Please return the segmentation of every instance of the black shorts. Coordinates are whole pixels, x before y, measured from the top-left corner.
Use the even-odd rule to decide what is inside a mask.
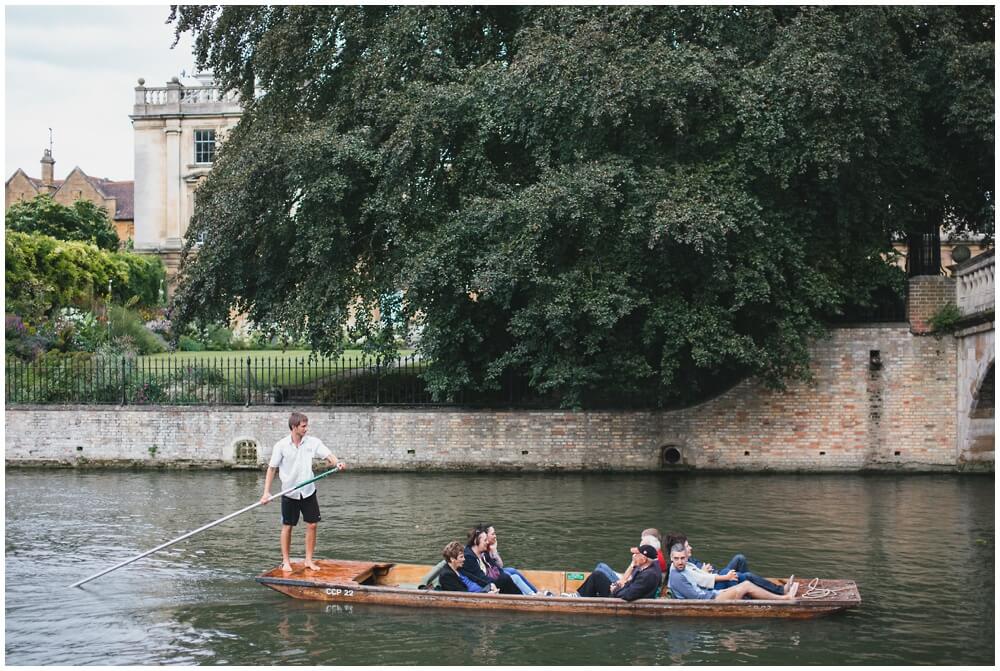
[[[300,513],[306,523],[316,523],[320,521],[320,511],[316,491],[308,497],[301,499],[291,498],[282,495],[281,504],[282,523],[285,525],[296,526],[298,522]]]

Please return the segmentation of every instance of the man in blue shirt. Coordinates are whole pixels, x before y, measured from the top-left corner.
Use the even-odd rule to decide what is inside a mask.
[[[675,543],[670,549],[670,559],[671,563],[668,584],[673,598],[680,599],[713,600],[721,601],[736,600],[746,598],[764,600],[795,600],[799,586],[797,582],[786,585],[784,594],[776,595],[750,582],[742,582],[732,587],[720,590],[705,589],[695,584],[685,572],[688,562],[688,558],[685,546],[681,543]]]

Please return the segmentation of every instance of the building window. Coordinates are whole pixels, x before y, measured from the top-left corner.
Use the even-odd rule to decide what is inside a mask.
[[[214,128],[206,130],[195,130],[195,163],[201,164],[214,163],[216,141]]]

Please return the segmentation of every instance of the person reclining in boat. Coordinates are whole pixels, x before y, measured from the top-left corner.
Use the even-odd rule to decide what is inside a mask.
[[[623,581],[612,582],[604,572],[593,571],[576,592],[564,593],[561,596],[578,597],[595,597],[618,598],[627,601],[653,597],[659,587],[662,575],[657,562],[657,550],[651,545],[643,544],[638,547],[631,548],[633,558],[629,577]]]
[[[482,586],[461,573],[465,560],[464,547],[459,541],[451,541],[443,550],[442,554],[447,565],[438,576],[439,589],[443,591],[457,591],[499,593],[499,588],[492,583]]]
[[[462,574],[481,586],[485,586],[492,582],[498,587],[501,593],[520,595],[524,593],[515,582],[515,578],[502,572],[495,579],[490,579],[487,573],[488,567],[484,558],[487,546],[487,532],[477,526],[470,534],[469,540],[464,549],[465,562],[461,570]]]
[[[657,549],[657,561],[662,573],[666,571],[667,567],[661,548],[661,537],[659,531],[654,528],[646,528],[641,535],[639,545],[647,544],[651,545]],[[609,577],[612,582],[624,580],[629,577],[633,568],[632,562],[622,573],[615,572],[607,563],[599,562],[593,571],[600,571]]]
[[[773,599],[792,600],[796,598],[799,585],[794,582],[787,583],[782,594],[774,594],[751,582],[745,581],[724,589],[717,590],[700,587],[690,578],[686,568],[688,568],[688,553],[683,543],[675,543],[670,550],[671,568],[668,582],[672,598],[679,599],[710,600],[724,601],[746,599],[769,600]]]
[[[668,535],[668,547],[672,547],[679,543],[684,545],[687,556],[687,566],[685,571],[689,580],[701,588],[721,590],[732,587],[742,582],[750,582],[776,595],[784,594],[784,587],[756,574],[749,571],[747,561],[744,555],[736,554],[722,571],[715,572],[711,564],[698,561],[692,557],[692,549],[685,534],[673,532]],[[790,576],[788,583],[793,581],[794,576]]]
[[[486,575],[491,579],[497,579],[501,573],[508,574],[524,595],[533,595],[540,592],[517,568],[505,566],[497,549],[497,537],[494,525],[483,523],[477,528],[487,531],[487,547],[483,557],[487,567]],[[542,594],[552,597],[552,593],[546,590]]]

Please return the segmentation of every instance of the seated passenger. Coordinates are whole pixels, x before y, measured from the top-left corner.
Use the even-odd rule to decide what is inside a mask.
[[[464,548],[459,541],[451,541],[444,549],[442,554],[447,565],[438,576],[439,590],[446,591],[487,592],[494,593],[500,592],[494,583],[490,583],[484,587],[473,581],[460,572],[465,561]]]
[[[692,548],[685,535],[681,533],[673,532],[668,535],[669,548],[679,543],[684,545],[687,556],[687,565],[686,572],[689,580],[701,588],[721,590],[734,586],[742,582],[750,582],[778,596],[784,593],[784,588],[780,585],[749,571],[746,559],[742,554],[736,554],[722,571],[714,572],[712,565],[698,561],[692,557]],[[793,581],[794,576],[789,578],[788,583]]]
[[[705,589],[697,585],[691,578],[686,570],[688,566],[687,552],[683,543],[675,543],[670,550],[671,568],[668,582],[672,597],[678,599],[715,600],[720,601],[737,600],[745,598],[763,600],[779,599],[786,600],[794,600],[799,587],[798,583],[790,582],[784,587],[784,593],[777,595],[762,588],[751,582],[741,582],[734,586],[719,590]]]
[[[743,554],[737,553],[730,560],[722,569],[717,571],[712,564],[700,560],[689,556],[688,563],[707,572],[725,574],[732,570],[739,572],[745,572],[749,571],[748,564],[746,558]],[[688,542],[688,538],[684,533],[672,532],[668,535],[666,545],[668,549],[678,542]]]
[[[612,597],[630,601],[653,597],[660,585],[661,575],[657,561],[657,550],[651,545],[643,544],[636,548],[631,548],[633,558],[632,569],[628,578],[613,583],[605,573],[598,571],[593,571],[576,592],[564,593],[561,596],[578,597]]]
[[[642,531],[639,545],[647,544],[653,546],[657,551],[657,560],[662,574],[667,568],[661,549],[661,539],[658,530],[654,528],[649,528]],[[593,571],[599,571],[607,575],[612,582],[627,580],[630,575],[634,564],[630,564],[622,573],[615,572],[610,566],[603,562],[599,562]]]
[[[505,566],[499,554],[497,547],[497,538],[494,526],[482,523],[479,528],[484,529],[487,534],[487,548],[483,557],[487,567],[487,576],[493,579],[499,577],[500,573],[507,574],[518,587],[522,594],[529,595],[540,593],[534,585],[519,571],[513,567]],[[541,594],[552,597],[552,593],[546,590]]]
[[[487,575],[488,567],[484,558],[487,546],[487,532],[477,526],[470,534],[469,540],[464,549],[465,562],[461,569],[461,573],[479,585],[484,587],[492,582],[498,587],[501,593],[521,595],[522,591],[515,583],[512,577],[502,572],[492,579]]]

